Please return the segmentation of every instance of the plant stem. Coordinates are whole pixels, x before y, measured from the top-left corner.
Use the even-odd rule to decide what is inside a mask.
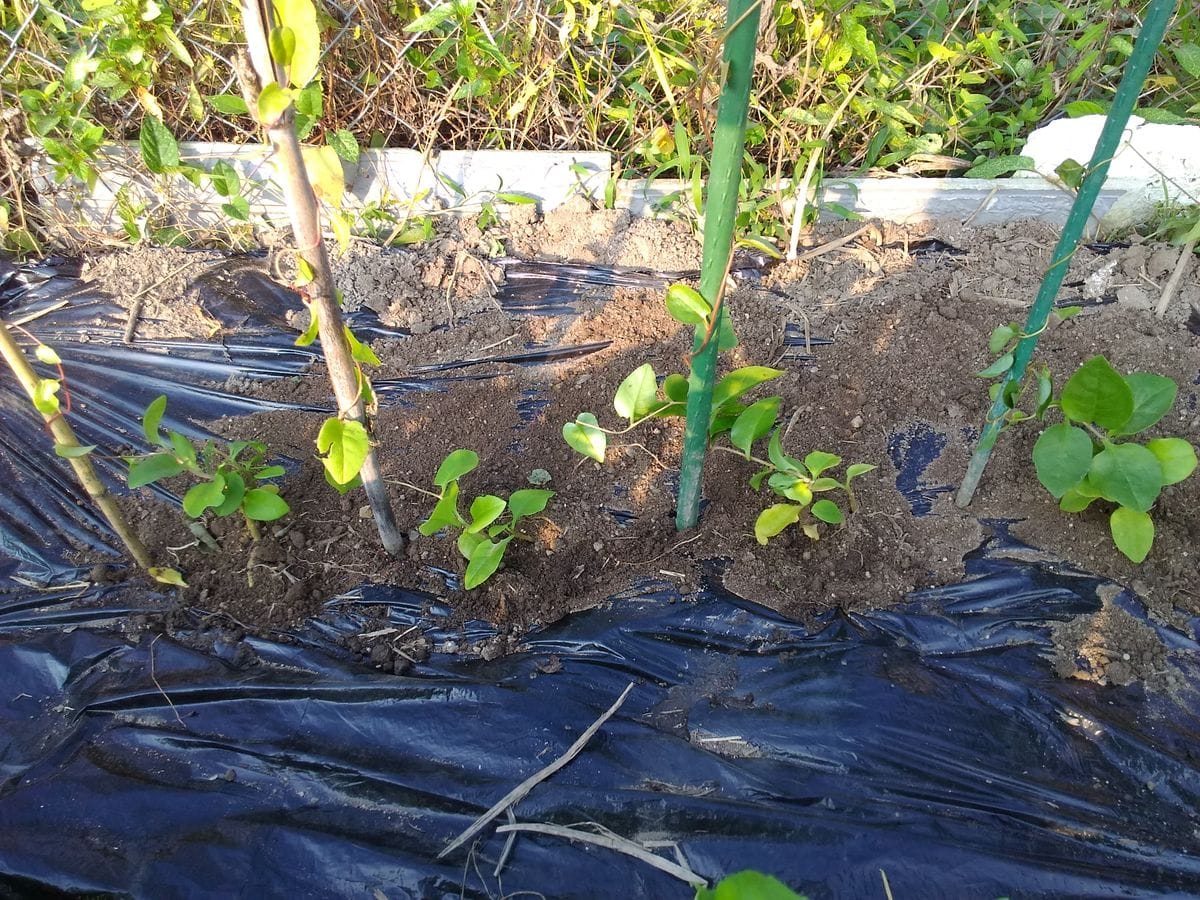
[[[1111,160],[1117,151],[1129,117],[1135,105],[1168,23],[1177,5],[1177,0],[1150,0],[1140,31],[1096,145],[1084,179],[1081,184],[1037,296],[1029,312],[1022,337],[1014,353],[1014,361],[990,410],[956,498],[956,505],[964,508],[969,505],[1003,426],[1005,386],[1021,382],[1036,347],[1038,338],[1045,326],[1072,257],[1078,248],[1086,224],[1107,174]]]
[[[735,448],[715,445],[708,449],[718,452],[722,452],[736,456],[740,459],[756,463],[761,466],[771,469],[773,473],[781,471],[773,463],[756,457],[752,455],[748,456],[743,452]]]
[[[724,304],[718,305],[732,248],[747,117],[759,16],[759,0],[727,0],[727,18],[730,28],[723,47],[727,75],[718,105],[712,160],[707,187],[704,223],[704,246],[700,293],[715,310],[714,333],[718,335],[728,314]],[[719,340],[704,341],[704,329],[697,330],[691,367],[676,523],[678,531],[694,527],[698,521],[704,460],[706,451]]]
[[[124,544],[138,565],[147,570],[153,566],[153,562],[145,546],[125,518],[114,498],[100,479],[89,459],[85,456],[67,459],[84,489]],[[0,354],[33,402],[37,385],[40,379],[13,338],[5,322],[0,321]],[[62,415],[40,413],[50,431],[56,444],[71,447],[81,446],[70,425]]]
[[[356,370],[345,334],[328,254],[321,233],[319,208],[305,166],[294,126],[294,107],[290,104],[276,119],[263,122],[277,162],[277,168],[299,254],[311,267],[315,278],[307,290],[317,310],[320,343],[340,415],[368,427]],[[255,75],[257,84],[243,85],[243,90],[256,99],[261,87],[273,81],[283,84],[283,75],[271,60],[268,41],[269,25],[265,18],[269,13],[259,0],[240,0],[252,71],[243,72],[244,81]],[[360,475],[384,547],[391,555],[398,555],[404,547],[404,536],[397,525],[373,446],[368,451]],[[255,103],[249,105],[253,112],[258,108]]]

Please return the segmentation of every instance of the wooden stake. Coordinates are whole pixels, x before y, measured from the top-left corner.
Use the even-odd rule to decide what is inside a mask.
[[[344,331],[344,323],[338,303],[328,254],[322,237],[318,204],[309,179],[294,126],[294,106],[290,105],[273,120],[262,122],[273,150],[298,253],[310,266],[315,278],[306,289],[317,313],[320,342],[340,416],[368,427],[356,369]],[[284,76],[271,59],[268,40],[270,13],[258,0],[241,0],[249,63],[239,67],[242,89],[252,113],[257,111],[257,99],[263,85],[273,82],[283,83]],[[373,445],[359,473],[384,547],[391,555],[398,555],[404,548],[405,538],[397,525]]]

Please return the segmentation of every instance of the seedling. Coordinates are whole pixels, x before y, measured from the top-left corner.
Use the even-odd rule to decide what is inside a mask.
[[[521,520],[541,513],[554,495],[553,491],[541,489],[523,489],[515,491],[506,500],[496,495],[479,495],[469,505],[469,520],[459,513],[460,479],[478,466],[480,457],[469,449],[459,449],[452,452],[443,460],[433,479],[439,493],[422,491],[437,498],[437,502],[429,517],[417,528],[422,535],[430,536],[444,530],[458,531],[457,548],[468,563],[463,582],[465,589],[471,590],[483,584],[497,571],[512,540],[522,536],[517,529]]]
[[[728,373],[714,388],[708,431],[709,449],[738,455],[762,467],[749,481],[754,491],[759,491],[765,478],[772,491],[789,502],[776,504],[761,513],[755,525],[755,537],[763,545],[790,525],[799,523],[805,535],[816,541],[820,537],[819,522],[840,526],[844,520],[843,510],[830,498],[813,499],[816,493],[844,490],[850,511],[854,510],[855,500],[850,482],[876,467],[859,463],[848,466],[843,482],[824,474],[841,464],[841,458],[818,450],[808,454],[803,462],[783,453],[780,430],[776,428],[782,398],[775,396],[764,398],[746,406],[741,397],[756,387],[783,374],[782,370],[752,365]],[[574,450],[600,463],[605,461],[608,437],[626,434],[650,419],[686,415],[689,380],[680,374],[667,375],[660,387],[653,367],[647,363],[632,371],[619,386],[614,399],[614,410],[629,422],[625,428],[612,430],[601,427],[594,413],[581,413],[563,428],[564,439]],[[711,335],[714,311],[694,289],[677,283],[667,290],[665,301],[669,313],[678,321],[703,328]],[[752,455],[753,444],[771,433],[766,461]],[[714,440],[727,433],[731,447],[713,446]]]
[[[252,536],[257,540],[261,537],[257,523],[277,520],[289,511],[289,504],[279,496],[279,486],[265,482],[286,474],[282,466],[268,464],[268,449],[262,442],[237,440],[223,445],[215,441],[206,441],[200,449],[180,433],[160,427],[168,398],[160,395],[148,406],[142,419],[143,431],[147,442],[162,449],[149,455],[125,457],[129,465],[128,486],[136,489],[186,472],[198,480],[184,495],[182,506],[187,516],[199,520],[208,513],[220,517],[241,513]]]
[[[1034,446],[1033,459],[1039,481],[1059,502],[1063,512],[1080,513],[1099,499],[1116,505],[1109,518],[1111,535],[1117,548],[1134,563],[1141,563],[1151,550],[1156,530],[1150,512],[1164,487],[1184,480],[1192,474],[1198,461],[1192,444],[1177,437],[1156,438],[1142,443],[1128,439],[1157,424],[1176,402],[1177,386],[1170,378],[1138,371],[1122,377],[1103,356],[1094,356],[1082,365],[1065,384],[1057,401],[1039,401],[1038,418],[1057,407],[1065,420],[1044,430]]]
[[[1049,322],[1036,332],[1026,334],[1019,323],[1011,322],[995,327],[989,338],[989,352],[996,358],[990,365],[976,374],[983,379],[1006,378],[989,386],[989,398],[995,403],[1003,390],[1004,397],[999,418],[1000,430],[1031,418],[1041,418],[1051,402],[1052,384],[1049,370],[1044,366],[1034,372],[1036,388],[1036,404],[1032,414],[1021,410],[1019,404],[1028,383],[1024,381],[1008,381],[1006,377],[1014,364],[1017,346],[1026,338],[1039,336],[1048,327]],[[1072,306],[1053,309],[1052,314],[1057,321],[1065,321],[1081,312],[1082,307]]]

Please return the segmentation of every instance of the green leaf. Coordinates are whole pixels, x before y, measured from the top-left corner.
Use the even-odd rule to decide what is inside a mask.
[[[989,339],[989,351],[993,354],[1000,354],[1020,332],[1019,326],[1011,324],[1006,324],[997,327],[992,333]]]
[[[1051,404],[1053,387],[1050,373],[1048,367],[1044,367],[1036,373],[1037,387],[1037,401],[1034,415],[1041,419]]]
[[[344,328],[344,333],[350,347],[352,358],[361,363],[377,367],[381,365],[381,361],[370,347],[360,342],[347,324]]]
[[[334,150],[340,158],[352,164],[358,163],[361,153],[360,147],[353,134],[345,129],[338,129],[328,135],[327,142]]]
[[[1079,190],[1088,170],[1076,160],[1068,158],[1059,164],[1055,169],[1055,173],[1066,186],[1072,190]]]
[[[1103,115],[1106,111],[1105,105],[1094,101],[1086,100],[1080,100],[1066,104],[1064,109],[1069,118],[1076,118],[1088,115]]]
[[[224,161],[217,161],[209,173],[209,178],[215,192],[221,197],[231,197],[237,195],[240,189],[240,177],[232,165]]]
[[[854,479],[875,470],[878,466],[860,463],[852,464],[847,468],[845,478],[847,484]]]
[[[155,117],[147,115],[143,120],[139,136],[139,143],[143,160],[148,170],[156,174],[162,174],[179,165],[180,159],[178,143],[169,130]]]
[[[814,480],[808,485],[813,493],[835,490],[845,486],[832,477],[821,477]]]
[[[249,221],[249,203],[244,196],[236,196],[226,203],[221,204],[221,209],[228,217],[237,221],[245,222]]]
[[[1161,467],[1164,486],[1177,483],[1189,477],[1197,466],[1197,455],[1192,445],[1185,440],[1178,438],[1163,438],[1149,441],[1145,446],[1157,459]]]
[[[713,888],[698,888],[694,900],[806,900],[803,896],[795,893],[783,883],[772,877],[753,870],[748,870],[725,877]]]
[[[665,377],[662,385],[662,389],[664,394],[669,400],[680,403],[686,402],[688,391],[688,382],[686,377],[677,373],[673,373]]]
[[[740,414],[731,426],[730,433],[731,444],[745,453],[747,458],[750,458],[752,444],[770,431],[777,419],[781,398],[776,396],[757,401]]]
[[[187,587],[187,584],[182,575],[178,570],[168,567],[150,567],[147,571],[150,576],[157,582],[181,587]]]
[[[445,2],[434,7],[427,12],[419,16],[404,27],[404,31],[415,34],[421,34],[432,30],[454,15],[456,6],[455,2]]]
[[[155,482],[161,479],[175,476],[184,471],[183,467],[172,453],[157,453],[146,457],[134,459],[130,462],[127,482],[130,489],[135,489]]]
[[[1093,443],[1087,432],[1080,428],[1066,423],[1060,423],[1045,429],[1036,442],[1033,452],[1033,459],[1039,481],[1056,498],[1061,498],[1065,492],[1076,485],[1087,475],[1093,459]]]
[[[1155,528],[1149,513],[1120,506],[1110,515],[1110,529],[1113,540],[1118,549],[1134,563],[1139,564],[1144,561],[1152,546],[1155,534]]]
[[[161,435],[161,423],[167,403],[166,395],[160,395],[149,404],[142,418],[143,433],[148,443],[164,446],[168,446],[168,441]]]
[[[1123,377],[1112,368],[1103,356],[1095,356],[1083,364],[1064,385],[1060,399],[1060,404],[1064,414],[1072,420],[1091,423],[1110,430],[1121,427],[1130,418],[1134,404],[1133,393]]]
[[[781,438],[781,433],[778,428],[772,435],[768,448],[768,460],[778,469],[785,472],[790,472],[798,475],[802,473],[802,467],[799,461],[785,454],[782,449]]]
[[[539,489],[523,489],[512,492],[508,500],[508,507],[515,523],[519,520],[542,512],[555,493],[554,491]]]
[[[305,303],[310,315],[308,326],[304,333],[297,338],[294,345],[300,347],[309,346],[316,340],[319,331],[318,308],[316,303]]]
[[[277,465],[273,465],[258,469],[254,474],[254,477],[259,480],[264,480],[282,476],[286,474],[286,470],[283,466]]]
[[[692,326],[705,326],[712,311],[712,307],[694,288],[677,282],[668,288],[665,297],[665,305],[668,313],[675,321]]]
[[[1101,494],[1104,498],[1137,511],[1145,512],[1149,510],[1157,498],[1163,485],[1163,469],[1154,453],[1145,447],[1135,444],[1111,444],[1094,457],[1088,477],[1089,481]]]
[[[69,445],[61,443],[55,443],[54,448],[56,455],[62,458],[69,459],[81,458],[86,456],[96,449],[96,445]]]
[[[226,481],[223,475],[216,473],[212,481],[203,481],[191,487],[186,493],[183,499],[183,508],[187,515],[193,518],[199,518],[207,508],[220,506],[225,498]]]
[[[1086,482],[1086,478],[1081,484],[1067,489],[1063,494],[1059,506],[1062,511],[1070,513],[1076,513],[1085,510],[1097,497],[1092,490],[1083,486]]]
[[[598,462],[604,463],[607,440],[607,435],[598,428],[598,421],[592,413],[580,413],[575,422],[568,423],[563,426],[563,436],[569,446],[578,452]]]
[[[791,504],[776,504],[761,512],[755,523],[755,537],[759,544],[766,545],[771,538],[779,534],[787,527],[799,521],[804,508]]]
[[[1173,47],[1173,53],[1180,66],[1193,78],[1200,79],[1200,47],[1192,43],[1181,43]]]
[[[804,464],[814,478],[818,477],[823,472],[840,464],[841,462],[841,457],[822,451],[812,451],[804,458]]]
[[[829,524],[838,525],[844,521],[844,516],[840,508],[833,502],[827,499],[821,499],[812,504],[811,510],[813,515],[817,518]]]
[[[296,36],[294,31],[285,25],[280,25],[271,29],[268,39],[270,54],[275,63],[286,68],[292,61],[296,46]]]
[[[479,464],[479,457],[475,452],[469,449],[458,449],[447,455],[440,465],[434,477],[433,482],[438,487],[445,487],[452,482],[457,482],[461,477],[475,469]]]
[[[657,406],[657,382],[655,373],[651,364],[647,363],[640,366],[628,375],[618,388],[614,400],[614,407],[618,414],[632,422],[643,417]]]
[[[773,474],[773,470],[770,468],[763,468],[756,473],[751,477],[749,482],[751,489],[757,492],[761,489],[762,481],[769,475]]]
[[[505,510],[506,502],[501,498],[494,495],[481,495],[472,502],[470,509],[471,522],[465,530],[470,533],[479,533],[497,519]]]
[[[188,439],[179,433],[168,429],[167,435],[172,449],[177,457],[186,468],[196,464],[197,459],[195,447]]]
[[[807,479],[783,472],[775,472],[768,480],[768,485],[774,492],[803,506],[807,506],[811,502],[813,494],[811,484]]]
[[[503,558],[506,549],[512,537],[497,542],[485,541],[481,542],[474,550],[466,571],[464,581],[464,589],[471,590],[487,581],[497,570]]]
[[[446,485],[438,502],[428,518],[418,526],[418,530],[422,535],[430,536],[449,526],[465,528],[466,522],[459,513],[457,507],[459,488],[457,481],[451,481]]]
[[[712,406],[714,413],[727,402],[735,399],[760,384],[784,374],[782,370],[761,366],[748,366],[734,371],[725,376],[716,386],[713,393]]]
[[[290,508],[286,502],[274,492],[265,488],[254,488],[245,492],[241,506],[243,513],[247,519],[258,521],[274,521],[286,514]]]
[[[1029,156],[1008,154],[995,157],[982,161],[969,169],[964,173],[964,177],[975,178],[996,178],[1018,171],[1035,170],[1035,161]]]
[[[289,81],[294,88],[305,88],[316,74],[320,57],[320,32],[317,22],[316,9],[312,0],[274,0],[276,16],[279,22],[293,33],[293,44],[289,62]]]
[[[57,394],[61,386],[60,381],[53,379],[43,379],[38,380],[35,384],[32,398],[32,402],[35,408],[44,415],[49,416],[56,414],[60,408],[60,403]]]
[[[240,508],[246,492],[245,483],[241,475],[235,472],[229,472],[224,474],[225,487],[224,498],[213,510],[215,515],[221,517],[232,514]]]
[[[329,418],[324,422],[315,442],[322,463],[335,483],[344,484],[350,482],[359,472],[369,453],[369,436],[363,424],[357,421]]]
[[[48,365],[57,365],[61,364],[61,359],[54,349],[44,344],[38,344],[35,349],[35,356],[39,361]]]
[[[209,104],[218,114],[230,116],[248,114],[248,108],[243,97],[232,94],[211,95],[206,98]]]
[[[456,542],[459,551],[465,559],[469,561],[472,557],[476,548],[487,539],[483,534],[472,533],[467,531],[462,531],[459,535]]]
[[[1177,385],[1172,379],[1153,374],[1137,372],[1126,375],[1124,379],[1131,392],[1133,399],[1133,409],[1128,419],[1113,431],[1114,436],[1136,434],[1152,426],[1162,418],[1174,404],[1177,392]]]
[[[1014,360],[1014,354],[1010,352],[1002,355],[986,368],[976,373],[976,377],[987,378],[993,378],[1007,373],[1012,367]]]
[[[291,103],[293,98],[293,93],[283,88],[276,82],[272,82],[263,88],[259,95],[257,112],[259,121],[263,124],[269,126],[277,121]]]

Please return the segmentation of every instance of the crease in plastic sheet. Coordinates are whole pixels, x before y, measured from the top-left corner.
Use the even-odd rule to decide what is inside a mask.
[[[1199,893],[1200,699],[1190,686],[1173,697],[1056,678],[1051,625],[1099,609],[1099,579],[1006,558],[1000,538],[971,558],[963,584],[925,592],[886,612],[828,616],[808,629],[725,593],[715,575],[697,598],[679,599],[649,580],[610,604],[533,633],[521,652],[491,662],[438,653],[403,677],[380,674],[350,659],[336,639],[362,629],[364,605],[387,605],[393,625],[424,628],[435,641],[479,639],[490,632],[481,622],[451,634],[421,614],[430,598],[398,587],[371,585],[330,602],[327,616],[294,632],[295,644],[248,637],[250,649],[218,638],[205,650],[153,635],[128,636],[112,587],[78,587],[67,547],[112,548],[112,540],[43,441],[40,427],[8,378],[0,379],[0,475],[6,484],[0,539],[0,886],[19,897],[58,891],[119,896],[341,897],[484,898],[531,890],[549,897],[689,897],[687,886],[622,855],[544,837],[521,837],[499,880],[491,874],[504,840],[489,833],[466,854],[437,861],[436,852],[495,800],[564,751],[631,681],[637,685],[623,707],[566,768],[538,787],[515,809],[520,821],[600,824],[627,838],[673,841],[690,868],[709,879],[750,867],[770,872],[811,897],[882,897],[881,869],[898,898],[1189,896]],[[110,448],[136,440],[138,414],[157,392],[169,392],[171,427],[263,407],[218,387],[230,375],[268,378],[303,374],[313,354],[291,346],[292,337],[233,310],[242,330],[210,343],[146,341],[124,346],[118,307],[48,265],[20,269],[0,261],[0,314],[11,320],[68,301],[27,325],[67,359],[80,438]],[[1185,685],[1196,684],[1194,637],[1149,622],[1134,596],[1117,601],[1163,637]],[[927,436],[900,436],[893,452],[917,460],[910,501],[924,501]],[[439,372],[389,385],[388,403],[416,389],[438,389]],[[513,263],[505,303],[541,302],[521,294]],[[261,302],[289,304],[290,297],[264,286]],[[563,663],[557,674],[542,674],[551,654]]]

